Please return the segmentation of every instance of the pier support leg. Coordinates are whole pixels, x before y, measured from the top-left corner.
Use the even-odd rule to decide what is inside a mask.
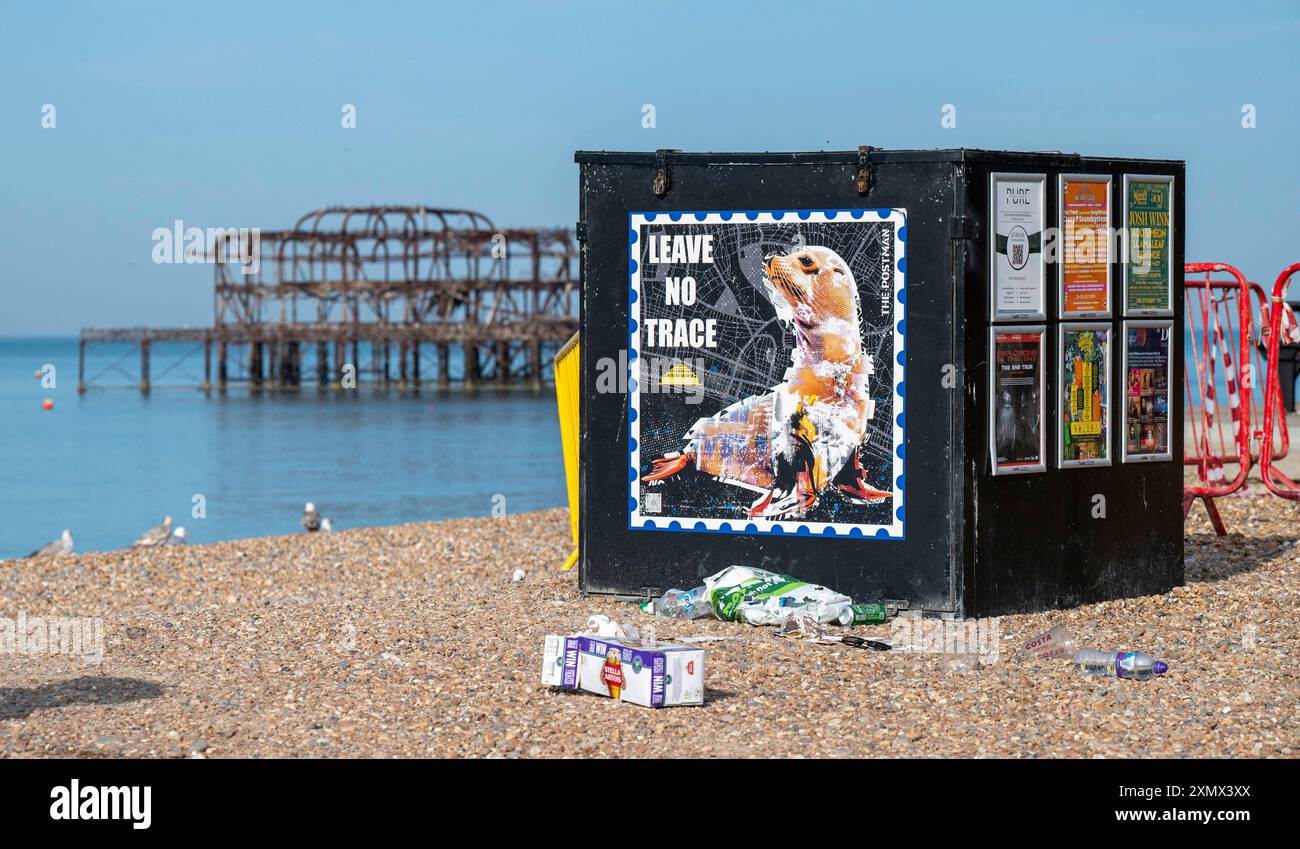
[[[534,340],[529,343],[530,351],[530,357],[529,376],[531,388],[535,391],[540,391],[542,384],[542,358],[541,349],[542,345],[540,340]]]
[[[86,344],[83,338],[79,343],[79,360],[78,383],[78,393],[82,394],[86,392],[85,377],[85,352]]]
[[[504,386],[508,384],[510,380],[510,366],[509,343],[504,340],[497,342],[497,350],[496,354],[497,368],[496,380],[500,386]]]
[[[280,371],[282,359],[283,343],[277,339],[269,345],[267,378],[271,388],[275,389],[279,387],[281,380],[281,375]]]
[[[205,338],[204,343],[204,378],[201,390],[205,393],[210,393],[211,389],[211,363],[212,343],[210,338]]]
[[[399,388],[404,391],[406,389],[408,377],[408,357],[409,347],[407,342],[404,340],[399,343],[399,366],[398,370],[399,382]]]
[[[437,388],[440,390],[447,390],[450,385],[449,367],[450,351],[450,345],[443,344],[438,346],[438,373]]]
[[[262,366],[263,352],[263,343],[259,342],[251,342],[249,352],[249,365],[248,363],[250,385],[254,388],[261,388],[263,383],[263,370]]]
[[[421,366],[420,359],[420,344],[418,340],[411,343],[411,362],[412,378],[416,389],[419,389],[421,381],[420,370]]]
[[[301,384],[301,347],[299,342],[291,341],[286,344],[285,365],[283,382],[288,386],[296,388]]]
[[[217,363],[218,385],[218,391],[222,393],[226,392],[228,381],[227,358],[227,343],[223,340],[218,343]]]
[[[321,387],[326,387],[329,383],[329,347],[327,342],[318,342],[316,348],[317,383]]]
[[[345,365],[345,358],[346,344],[344,340],[340,338],[335,341],[334,346],[334,371],[332,379],[332,385],[336,390],[342,387],[343,370]]]
[[[141,354],[140,369],[140,390],[142,394],[148,394],[150,391],[150,364],[151,342],[147,336],[141,338],[140,347]]]
[[[479,379],[478,345],[471,342],[463,344],[464,360],[464,386],[466,390],[474,390]]]

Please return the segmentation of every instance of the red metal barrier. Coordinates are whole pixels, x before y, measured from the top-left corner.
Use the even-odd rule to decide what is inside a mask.
[[[1250,281],[1251,309],[1247,343],[1250,351],[1249,367],[1240,370],[1240,389],[1252,393],[1249,430],[1252,462],[1259,462],[1261,457],[1263,418],[1266,407],[1271,406],[1280,410],[1283,402],[1280,385],[1267,406],[1262,401],[1267,395],[1268,354],[1266,341],[1269,331],[1269,295],[1260,284]],[[1199,364],[1207,354],[1202,348],[1203,333],[1198,332],[1195,319],[1208,314],[1212,327],[1211,341],[1221,350],[1225,347],[1224,338],[1236,339],[1240,330],[1237,326],[1239,283],[1234,280],[1212,280],[1207,272],[1206,279],[1188,279],[1184,281],[1188,336],[1194,360]],[[1224,432],[1225,418],[1217,407],[1211,438],[1213,451],[1209,463],[1237,463],[1239,458],[1234,437],[1230,443]],[[1192,430],[1192,439],[1184,441],[1184,465],[1200,467],[1203,459],[1200,449],[1200,431],[1204,420],[1194,416],[1187,422]],[[1284,426],[1275,429],[1277,444],[1272,453],[1272,460],[1282,459],[1289,452],[1289,434]],[[1241,410],[1234,391],[1228,399],[1233,428],[1239,425]],[[1185,370],[1185,395],[1188,408],[1195,407],[1190,377]],[[1230,387],[1237,388],[1229,372],[1227,376]],[[1261,391],[1257,399],[1252,392],[1257,388]]]
[[[1278,369],[1278,355],[1283,333],[1283,317],[1287,316],[1290,327],[1286,328],[1287,335],[1293,338],[1298,334],[1285,300],[1285,291],[1292,277],[1300,272],[1300,263],[1295,263],[1283,270],[1275,282],[1272,294],[1272,306],[1269,313],[1268,362],[1266,397],[1271,397],[1274,392],[1280,393]],[[1273,465],[1272,446],[1273,424],[1273,407],[1269,404],[1264,413],[1261,476],[1266,487],[1277,496],[1293,500],[1300,500],[1300,485],[1293,481]],[[1282,433],[1286,434],[1285,414],[1283,410],[1280,423]]]
[[[1245,484],[1253,459],[1250,442],[1253,380],[1242,380],[1242,366],[1251,364],[1251,285],[1237,268],[1223,263],[1187,263],[1184,268],[1184,275],[1205,274],[1205,283],[1184,284],[1185,317],[1192,342],[1192,361],[1199,391],[1193,397],[1190,371],[1186,368],[1184,377],[1193,438],[1184,442],[1185,463],[1189,460],[1187,442],[1192,442],[1191,463],[1197,467],[1200,483],[1184,486],[1184,516],[1198,498],[1202,500],[1218,535],[1227,533],[1213,499],[1233,493]],[[1231,450],[1223,432],[1223,425],[1217,402],[1216,376],[1221,372],[1225,379],[1232,425]],[[1235,325],[1231,311],[1218,309],[1230,293],[1236,297]],[[1235,459],[1238,473],[1229,481],[1223,465]],[[1265,399],[1278,391],[1274,370],[1270,370],[1272,383],[1266,386]],[[1229,273],[1233,279],[1216,286],[1212,274]],[[1269,428],[1271,404],[1265,404],[1265,431]],[[1219,441],[1217,454],[1210,434],[1217,431]],[[1196,339],[1196,316],[1200,318],[1200,340]],[[1271,440],[1266,441],[1265,453],[1272,451]],[[1216,291],[1226,296],[1216,300]],[[1275,352],[1270,362],[1276,363]],[[1239,392],[1238,385],[1248,391]]]

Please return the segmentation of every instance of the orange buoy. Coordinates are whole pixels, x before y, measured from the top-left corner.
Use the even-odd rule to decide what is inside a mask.
[[[50,411],[53,409],[54,405],[53,401],[47,397],[43,402],[42,406],[45,411]]]

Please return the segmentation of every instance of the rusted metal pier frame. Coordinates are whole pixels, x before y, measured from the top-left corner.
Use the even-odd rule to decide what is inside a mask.
[[[420,387],[426,381],[422,349],[436,352],[436,386],[451,386],[453,351],[463,364],[455,381],[464,386],[525,384],[536,388],[549,379],[551,359],[543,348],[558,348],[578,327],[577,243],[572,230],[496,227],[485,215],[471,211],[420,206],[330,207],[306,214],[288,231],[258,232],[255,244],[240,243],[238,231],[225,231],[208,252],[214,267],[214,323],[212,328],[160,328],[87,329],[82,332],[79,390],[86,391],[85,349],[88,344],[134,344],[140,348],[140,391],[151,390],[151,345],[161,342],[191,342],[203,345],[204,391],[243,382],[255,388],[295,388],[303,385],[303,346],[315,346],[315,385],[340,388],[367,377],[376,384]],[[369,368],[358,361],[362,344],[372,349]],[[243,368],[232,368],[233,353],[242,353]],[[397,352],[396,377],[391,366]]]

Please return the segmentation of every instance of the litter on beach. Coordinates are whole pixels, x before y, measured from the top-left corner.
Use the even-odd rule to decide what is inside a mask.
[[[688,591],[670,589],[657,598],[641,604],[641,609],[656,616],[689,620],[713,615],[724,621],[736,621],[756,625],[773,625],[787,622],[795,612],[817,623],[849,625],[884,623],[890,613],[882,604],[854,604],[850,598],[826,587],[762,569],[732,565],[705,579],[703,585]]]
[[[574,634],[566,636],[550,635],[545,636],[541,681],[543,685],[580,690],[651,708],[704,704],[704,649],[664,644],[648,647],[633,639]]]

